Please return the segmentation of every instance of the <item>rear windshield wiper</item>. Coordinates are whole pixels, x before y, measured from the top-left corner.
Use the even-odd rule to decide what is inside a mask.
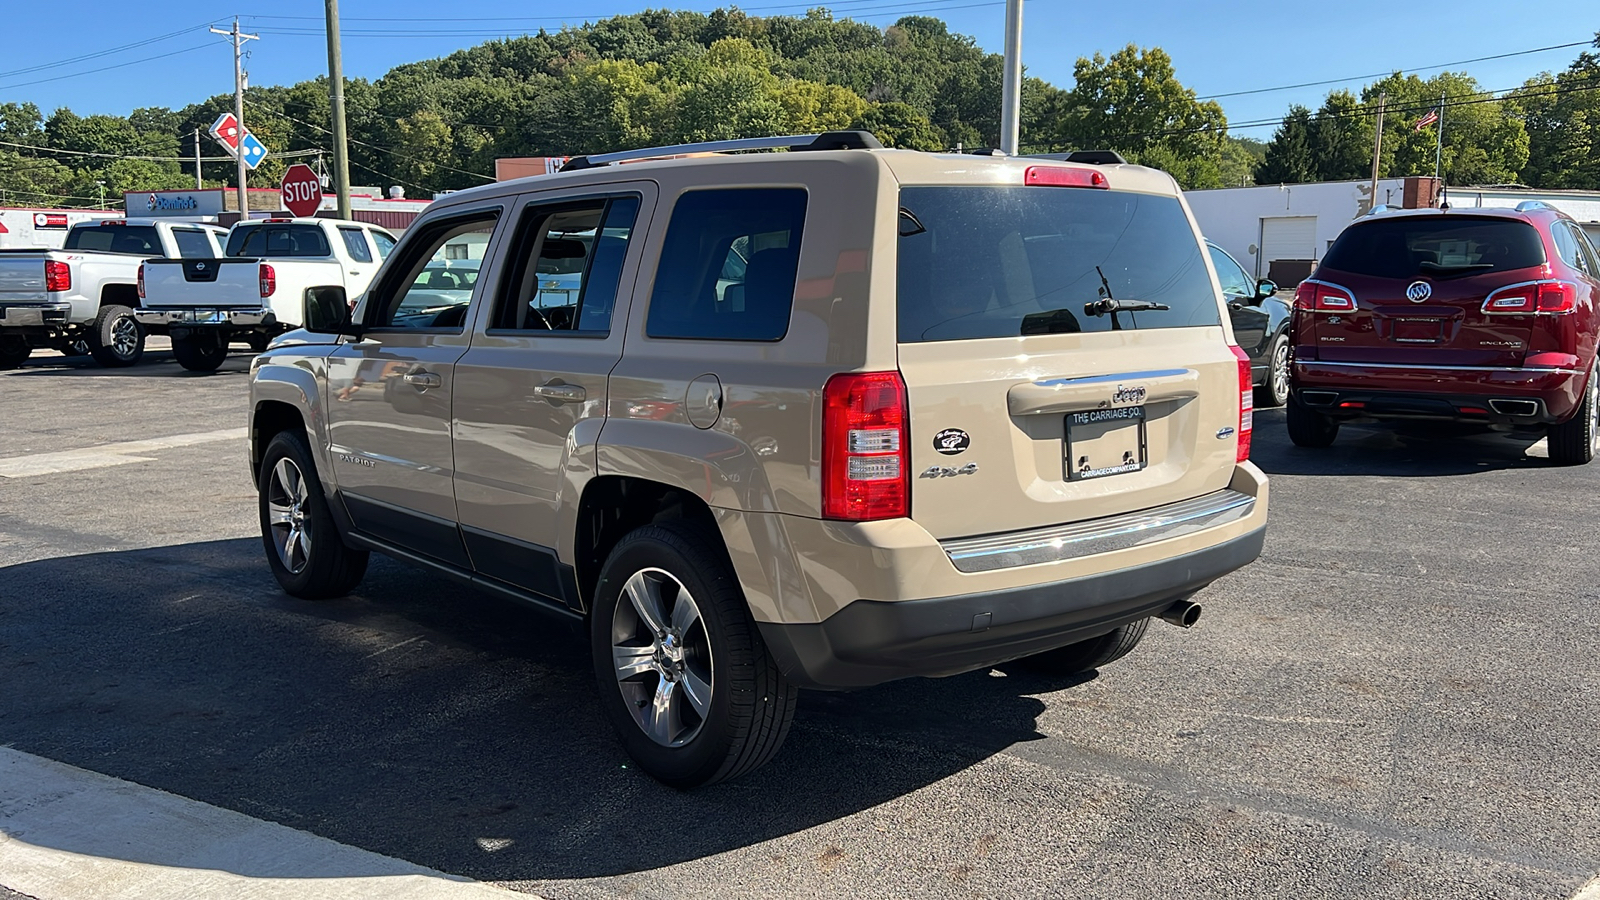
[[[1108,313],[1145,311],[1150,310],[1162,311],[1171,309],[1170,305],[1145,300],[1105,298],[1085,303],[1085,313],[1092,316],[1100,316]]]

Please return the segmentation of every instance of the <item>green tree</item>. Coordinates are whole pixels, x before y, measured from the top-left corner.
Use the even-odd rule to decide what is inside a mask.
[[[848,127],[872,132],[886,147],[932,151],[948,149],[944,143],[942,132],[932,124],[924,114],[908,104],[895,102],[873,104],[861,113]]]
[[[1337,91],[1329,94],[1322,106],[1311,119],[1307,137],[1313,167],[1317,180],[1330,181],[1359,179],[1370,175],[1371,149],[1374,140],[1375,122],[1357,98],[1347,91]]]
[[[1316,162],[1311,145],[1312,122],[1310,109],[1294,104],[1267,146],[1262,161],[1255,169],[1254,180],[1256,184],[1272,184],[1301,183],[1317,180]]]
[[[1438,124],[1417,130],[1413,125],[1444,98],[1442,163],[1445,180],[1455,184],[1489,184],[1514,182],[1529,158],[1529,137],[1523,122],[1509,114],[1515,104],[1496,102],[1470,77],[1462,73],[1443,72],[1429,79],[1396,74],[1367,86],[1362,92],[1363,100],[1370,105],[1380,93],[1387,93],[1389,113],[1385,119],[1381,174],[1391,177],[1434,174]]]
[[[1504,103],[1509,114],[1522,123],[1529,137],[1529,157],[1521,178],[1526,184],[1542,188],[1600,190],[1600,92],[1593,87],[1600,83],[1600,55],[1584,50],[1567,69],[1557,74],[1544,73],[1529,80]],[[1596,33],[1595,46],[1600,49],[1600,33]]]

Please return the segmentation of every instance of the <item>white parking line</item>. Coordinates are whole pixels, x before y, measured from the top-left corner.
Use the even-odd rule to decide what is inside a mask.
[[[183,434],[145,440],[112,443],[79,449],[0,458],[0,477],[18,478],[84,470],[140,462],[151,461],[151,457],[140,455],[159,450],[222,441],[242,441],[248,431],[243,427],[207,432]]]
[[[1570,900],[1600,900],[1600,876],[1597,876],[1582,887],[1573,896]]]
[[[204,897],[213,900],[283,900],[315,897],[324,900],[486,900],[529,897],[349,846],[297,830],[7,748],[0,748],[0,884],[40,900],[97,900],[108,897],[143,898]]]

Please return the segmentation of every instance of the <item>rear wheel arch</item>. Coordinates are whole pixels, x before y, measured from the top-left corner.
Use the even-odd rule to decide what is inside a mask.
[[[601,570],[612,550],[627,534],[643,526],[670,521],[682,521],[699,526],[721,540],[721,533],[714,514],[703,499],[691,492],[659,482],[628,476],[599,476],[587,481],[578,505],[573,545],[573,560],[580,599],[586,611],[592,608],[594,593]]]
[[[125,306],[136,310],[142,306],[136,285],[114,283],[103,285],[99,301],[99,308],[104,308],[108,306]]]

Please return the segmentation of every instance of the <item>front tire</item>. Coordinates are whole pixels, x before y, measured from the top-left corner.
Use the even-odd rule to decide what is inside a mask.
[[[342,541],[330,511],[305,437],[298,432],[286,431],[275,435],[267,446],[258,474],[258,509],[264,547],[270,569],[284,591],[297,598],[317,600],[346,596],[365,575],[370,553],[347,547]]]
[[[638,528],[618,542],[602,569],[591,614],[591,640],[602,706],[630,756],[648,774],[671,787],[692,788],[738,777],[768,762],[782,744],[793,718],[798,692],[784,678],[759,635],[723,547],[704,530],[680,521]]]
[[[1600,450],[1600,360],[1596,361],[1589,374],[1583,400],[1574,416],[1566,422],[1550,427],[1547,439],[1548,457],[1554,463],[1560,465],[1581,465],[1589,463]]]
[[[135,319],[133,309],[125,306],[110,304],[101,307],[87,334],[86,341],[90,353],[99,364],[108,367],[127,367],[138,363],[142,357],[145,345],[145,332]]]
[[[1122,626],[1108,634],[1021,659],[1023,666],[1036,673],[1053,676],[1069,676],[1091,671],[1122,658],[1136,648],[1147,631],[1150,619],[1146,618]]]
[[[1256,392],[1256,402],[1264,406],[1281,407],[1288,402],[1290,392],[1289,383],[1289,342],[1287,333],[1280,333],[1272,342],[1267,357],[1269,366],[1266,378]]]
[[[226,359],[228,352],[227,344],[214,334],[205,333],[197,335],[192,333],[184,338],[173,338],[171,342],[174,356],[178,363],[186,370],[200,372],[212,372],[218,369]]]
[[[1287,401],[1286,417],[1287,427],[1290,439],[1297,446],[1311,448],[1324,448],[1330,446],[1336,438],[1341,424],[1337,420],[1307,408],[1296,398],[1292,396]]]

